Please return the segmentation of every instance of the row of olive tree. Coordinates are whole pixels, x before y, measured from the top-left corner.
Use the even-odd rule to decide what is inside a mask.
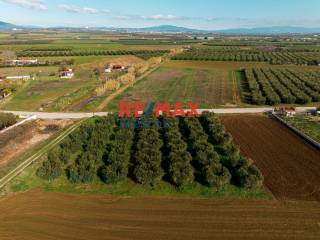
[[[176,119],[170,119],[170,127],[165,130],[164,138],[165,140],[165,151],[167,154],[165,163],[165,168],[169,179],[171,183],[180,188],[186,186],[194,181],[194,172],[193,168],[191,164],[192,158],[191,154],[187,150],[188,146],[186,142],[183,140],[182,135],[179,129],[179,121]]]
[[[134,165],[133,175],[136,181],[141,184],[145,184],[149,185],[154,186],[161,180],[164,175],[164,172],[162,168],[162,154],[161,149],[163,145],[163,141],[161,140],[160,135],[157,129],[151,128],[144,128],[139,130],[138,131],[138,141],[136,145],[136,150],[134,153]]]
[[[209,136],[209,142],[211,142],[220,155],[222,164],[228,169],[232,176],[232,182],[237,185],[241,187],[250,188],[260,187],[263,182],[263,177],[259,170],[254,166],[252,161],[240,155],[240,150],[233,142],[232,136],[226,132],[224,126],[220,123],[219,119],[215,117],[214,113],[204,113],[201,117],[201,122],[204,128]]]
[[[118,182],[124,179],[128,176],[129,167],[131,155],[131,150],[133,142],[134,132],[130,127],[126,129],[118,129],[115,134],[114,138],[111,144],[111,149],[107,156],[105,160],[105,164],[99,169],[99,175],[103,182],[109,184]]]
[[[184,130],[188,136],[189,146],[189,150],[192,154],[193,158],[193,165],[195,169],[195,173],[196,179],[207,186],[220,188],[230,183],[231,176],[227,168],[226,168],[221,164],[221,160],[218,153],[214,149],[213,145],[208,142],[208,135],[204,131],[198,119],[196,118],[185,118],[184,121]]]

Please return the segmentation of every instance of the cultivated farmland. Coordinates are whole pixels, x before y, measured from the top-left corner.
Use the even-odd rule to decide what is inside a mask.
[[[24,239],[40,239],[44,240],[59,239],[72,240],[126,239],[139,240],[160,239],[202,240],[209,239],[246,239],[250,240],[263,239],[304,239],[317,240],[320,233],[318,222],[320,221],[320,211],[319,203],[311,202],[286,202],[280,203],[276,201],[239,201],[168,197],[148,197],[130,198],[123,196],[101,196],[42,192],[38,190],[28,191],[28,192],[11,195],[3,199],[0,206],[0,236],[1,240]]]
[[[234,138],[235,142],[240,146],[241,151],[244,155],[253,159],[265,178],[265,186],[279,199],[320,200],[320,152],[315,148],[299,137],[275,120],[265,116],[253,115],[244,116],[238,115],[232,116],[224,116],[221,118],[223,123]]]

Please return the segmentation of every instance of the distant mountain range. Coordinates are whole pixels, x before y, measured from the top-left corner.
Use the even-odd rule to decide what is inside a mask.
[[[311,28],[301,27],[283,26],[266,27],[252,28],[239,28],[235,29],[215,30],[210,31],[208,30],[192,29],[183,27],[179,27],[170,25],[164,25],[151,27],[139,28],[119,28],[97,27],[93,28],[85,27],[74,28],[70,27],[61,27],[43,28],[31,26],[19,26],[12,24],[0,21],[0,31],[7,31],[20,29],[21,30],[31,30],[29,29],[38,30],[50,30],[73,31],[104,31],[127,32],[146,32],[169,33],[197,33],[206,34],[213,33],[217,34],[254,35],[266,35],[289,34],[315,34],[320,33],[320,28]]]
[[[12,24],[0,21],[0,30],[11,30],[15,28],[16,28],[16,26]]]
[[[285,34],[313,34],[320,33],[320,28],[310,28],[302,27],[282,26],[273,26],[275,27],[270,27],[250,28],[229,29],[224,30],[214,31],[217,32],[227,34],[244,34],[255,35],[264,34],[268,35]]]
[[[157,26],[141,28],[131,28],[126,29],[129,31],[146,32],[159,32],[176,33],[201,33],[212,32],[210,31],[196,29],[192,29],[183,27],[179,27],[170,25],[160,25],[162,26]]]

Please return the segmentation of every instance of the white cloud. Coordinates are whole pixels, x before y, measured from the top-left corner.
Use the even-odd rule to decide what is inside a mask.
[[[85,7],[82,9],[84,13],[87,13],[94,14],[98,13],[98,10],[93,8]]]
[[[0,0],[0,1],[9,3],[21,6],[21,7],[25,7],[33,9],[42,10],[47,10],[47,6],[45,4],[42,0]]]
[[[68,5],[62,4],[64,5],[59,5],[59,8],[62,10],[72,13],[82,13],[95,14],[100,12],[97,9],[88,7],[80,7],[72,5]]]
[[[81,11],[81,9],[77,7],[68,5],[59,5],[59,8],[62,10],[69,12],[76,13],[80,13]]]
[[[172,15],[164,15],[158,14],[160,15],[146,16],[142,16],[143,19],[152,20],[175,20],[179,19],[179,17]]]

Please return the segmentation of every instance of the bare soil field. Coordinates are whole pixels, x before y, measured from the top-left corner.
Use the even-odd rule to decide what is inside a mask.
[[[11,195],[0,200],[0,240],[18,240],[22,239],[35,240],[49,240],[58,239],[71,240],[120,239],[124,240],[162,239],[200,240],[205,239],[250,239],[254,240],[261,239],[318,239],[320,232],[320,206],[318,202],[289,202],[267,201],[240,201],[214,200],[194,198],[173,198],[153,197],[137,198],[102,196],[93,196],[56,193],[45,193],[39,190],[34,190],[24,193]]]
[[[320,201],[320,152],[301,138],[296,135],[279,122],[266,116],[258,115],[233,115],[231,116],[225,116],[221,117],[223,123],[234,138],[235,142],[239,145],[243,154],[253,159],[265,178],[265,185],[275,196],[278,199],[315,200]]]
[[[39,120],[24,124],[4,133],[0,135],[0,176],[6,173],[8,169],[18,161],[17,157],[47,139],[51,136],[57,131],[61,128],[63,128],[68,125],[71,121],[45,121]]]

